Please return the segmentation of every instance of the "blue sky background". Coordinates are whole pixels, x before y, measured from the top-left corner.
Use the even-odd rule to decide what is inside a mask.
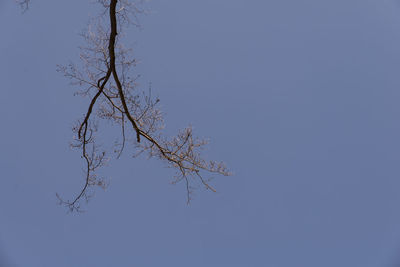
[[[87,100],[73,97],[74,88],[56,70],[56,66],[77,58],[82,41],[78,35],[85,27],[90,15],[96,15],[95,6],[87,1],[33,0],[30,10],[22,16],[14,2],[2,0],[0,4],[0,68],[1,86],[0,111],[2,115],[0,137],[0,257],[2,266],[62,267],[67,266],[166,266],[217,267],[256,266],[275,267],[400,266],[400,2],[393,0],[272,0],[266,1],[212,0],[153,0],[146,5],[152,12],[141,19],[142,29],[131,29],[128,33],[137,57],[141,62],[136,71],[142,75],[140,82],[145,89],[151,81],[154,94],[159,96],[166,115],[167,131],[172,132],[191,123],[199,136],[210,138],[211,143],[206,153],[211,159],[224,160],[236,174],[231,177],[217,177],[213,182],[219,193],[197,190],[191,205],[186,205],[184,184],[169,185],[173,172],[156,160],[132,159],[127,152],[122,159],[110,163],[102,172],[110,176],[110,185],[106,192],[98,190],[83,214],[66,214],[66,210],[56,204],[55,191],[67,197],[74,195],[83,183],[79,152],[70,150],[71,124],[86,111]]]

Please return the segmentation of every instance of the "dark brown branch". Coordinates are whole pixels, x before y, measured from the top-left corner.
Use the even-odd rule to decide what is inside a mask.
[[[85,132],[86,132],[88,121],[92,112],[94,106],[98,97],[102,94],[104,87],[108,81],[109,78],[111,74],[111,72],[112,71],[108,70],[106,76],[105,76],[98,80],[98,83],[97,83],[99,90],[93,98],[90,104],[87,112],[83,122],[82,122],[78,131],[78,138],[81,139],[81,132],[83,127],[85,126]],[[103,83],[100,85],[101,81]]]
[[[110,66],[111,70],[119,92],[121,102],[123,106],[126,115],[128,119],[131,123],[136,133],[137,138],[137,142],[140,142],[140,131],[135,121],[132,117],[127,106],[124,93],[122,87],[121,83],[119,79],[115,65],[115,53],[114,49],[115,45],[115,41],[117,34],[117,27],[116,10],[117,0],[111,0],[110,7],[110,21],[111,29],[109,46]]]

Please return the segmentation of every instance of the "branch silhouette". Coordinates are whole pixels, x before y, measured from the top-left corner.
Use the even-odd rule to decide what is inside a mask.
[[[201,150],[207,143],[207,141],[193,137],[192,127],[188,127],[182,130],[174,137],[168,139],[162,132],[163,126],[163,114],[158,108],[159,99],[152,98],[151,91],[147,94],[137,89],[137,76],[132,78],[132,67],[136,66],[136,60],[131,57],[131,50],[126,48],[119,42],[123,27],[131,24],[138,25],[136,15],[143,12],[137,3],[130,0],[98,0],[105,12],[90,25],[88,33],[82,35],[87,43],[87,47],[81,47],[81,68],[72,63],[65,66],[59,66],[58,70],[71,80],[72,84],[80,87],[82,89],[76,94],[91,98],[87,111],[82,120],[77,123],[73,130],[76,136],[72,146],[81,150],[81,155],[85,163],[85,181],[79,193],[70,201],[63,199],[57,194],[61,204],[65,205],[71,211],[81,211],[81,199],[88,200],[91,196],[88,189],[94,186],[106,187],[105,179],[98,177],[96,170],[105,165],[107,151],[101,150],[96,141],[99,120],[109,120],[121,125],[122,141],[115,150],[118,159],[125,148],[125,142],[129,131],[125,123],[129,124],[135,137],[134,147],[137,155],[146,152],[150,158],[157,158],[166,163],[168,167],[175,169],[176,173],[173,183],[184,181],[186,185],[187,201],[190,201],[193,189],[192,182],[197,181],[207,189],[215,192],[214,188],[209,184],[210,179],[203,179],[203,172],[225,175],[231,175],[224,163],[213,161],[206,161],[201,154]],[[21,7],[28,8],[29,0],[17,0]]]

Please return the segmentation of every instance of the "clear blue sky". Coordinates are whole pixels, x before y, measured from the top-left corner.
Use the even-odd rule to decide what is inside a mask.
[[[136,71],[142,75],[140,82],[145,89],[151,81],[154,93],[159,96],[166,115],[167,130],[172,132],[191,123],[199,135],[212,140],[206,154],[212,159],[225,160],[236,175],[230,177],[217,177],[213,182],[219,193],[197,190],[191,205],[186,205],[184,184],[169,185],[173,172],[156,160],[132,159],[127,152],[121,160],[111,162],[104,172],[112,177],[107,192],[98,190],[83,214],[66,214],[66,210],[56,204],[55,191],[67,197],[77,192],[82,184],[82,162],[78,152],[69,149],[72,123],[84,113],[87,100],[72,96],[75,89],[56,71],[56,65],[76,59],[81,38],[77,35],[84,29],[90,15],[95,15],[94,6],[83,0],[32,0],[31,9],[23,15],[12,1],[0,1],[0,67],[1,87],[0,108],[1,120],[0,143],[0,265],[40,267],[176,266],[205,267],[392,267],[400,265],[400,0],[340,0],[332,1],[310,0],[202,0],[153,0],[146,5],[153,13],[141,19],[143,29],[129,31],[130,41],[141,64]]]

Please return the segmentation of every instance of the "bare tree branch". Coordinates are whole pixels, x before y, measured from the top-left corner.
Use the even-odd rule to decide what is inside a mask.
[[[23,12],[25,12],[29,7],[30,0],[13,0],[18,4],[19,4]]]
[[[88,200],[90,196],[88,189],[95,185],[105,187],[106,183],[96,175],[96,170],[106,163],[106,151],[101,151],[96,143],[97,127],[97,120],[110,120],[121,125],[122,137],[121,147],[115,151],[118,159],[125,147],[126,137],[126,130],[125,123],[129,123],[135,136],[134,146],[138,155],[144,152],[151,158],[157,158],[163,161],[168,167],[173,168],[176,172],[174,183],[184,180],[186,187],[187,199],[189,203],[194,188],[193,183],[196,181],[207,189],[216,192],[207,179],[203,178],[202,172],[231,175],[223,162],[208,161],[204,160],[200,152],[207,142],[201,139],[195,138],[191,126],[181,131],[174,138],[167,138],[162,132],[163,126],[163,118],[162,113],[158,108],[159,98],[153,100],[150,89],[148,95],[138,92],[136,80],[139,76],[132,76],[132,67],[136,67],[136,60],[131,57],[131,50],[124,47],[119,41],[122,37],[123,27],[131,24],[138,25],[137,15],[143,11],[136,2],[129,0],[98,0],[104,11],[100,16],[108,18],[102,25],[102,19],[96,20],[89,28],[88,33],[82,35],[88,45],[81,48],[81,67],[71,64],[64,66],[59,66],[58,70],[71,80],[73,84],[81,88],[80,95],[91,98],[87,111],[83,118],[73,130],[77,135],[72,146],[80,149],[85,163],[85,181],[79,193],[70,201],[66,201],[57,195],[61,204],[66,206],[72,211],[80,211],[82,199]],[[23,7],[28,8],[29,0],[15,0]]]

